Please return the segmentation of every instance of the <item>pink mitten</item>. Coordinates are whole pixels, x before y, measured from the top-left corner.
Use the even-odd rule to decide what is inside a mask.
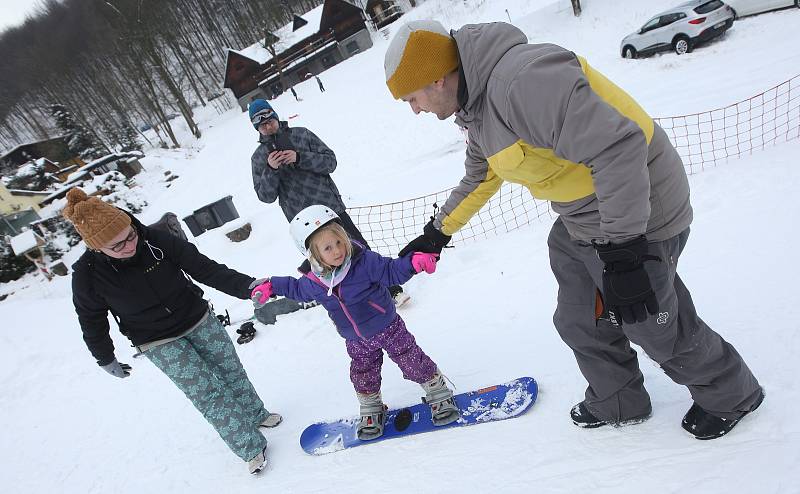
[[[412,254],[411,260],[412,266],[416,273],[424,271],[429,274],[434,273],[436,269],[437,255],[432,253],[416,252]]]
[[[259,308],[266,304],[269,299],[273,294],[271,281],[268,279],[263,279],[261,280],[257,280],[252,286],[255,285],[251,291],[251,299],[256,307]],[[254,285],[259,282],[261,283]]]

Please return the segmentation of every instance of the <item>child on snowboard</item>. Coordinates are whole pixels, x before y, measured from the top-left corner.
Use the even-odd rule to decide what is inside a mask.
[[[317,301],[326,308],[339,333],[346,341],[346,349],[351,358],[350,377],[358,397],[361,417],[356,431],[360,440],[379,438],[383,433],[386,409],[382,401],[380,390],[383,350],[401,368],[404,378],[421,384],[426,393],[425,402],[431,406],[433,425],[446,425],[458,419],[459,412],[450,390],[434,362],[422,351],[396,311],[387,287],[405,283],[415,274],[422,272],[434,273],[436,265],[436,255],[416,252],[398,259],[385,258],[349,238],[332,209],[322,205],[313,205],[299,212],[290,224],[290,230],[297,247],[309,260],[310,266],[300,279],[289,277],[273,277],[263,281],[251,291],[254,303],[263,305],[273,295],[280,295],[299,301]]]

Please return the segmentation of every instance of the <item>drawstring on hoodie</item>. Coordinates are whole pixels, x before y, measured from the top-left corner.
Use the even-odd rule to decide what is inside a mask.
[[[350,267],[350,256],[348,255],[340,266],[336,266],[332,267],[329,273],[329,277],[326,277],[326,270],[318,260],[317,261],[311,253],[309,249],[306,253],[306,258],[309,262],[311,266],[311,272],[316,276],[323,286],[328,287],[327,296],[333,296],[333,289],[341,280],[336,280],[337,276],[343,277],[347,275]]]
[[[163,260],[164,256],[163,250],[162,250],[156,246],[150,245],[149,241],[145,240],[145,243],[148,247],[151,253],[156,260],[159,261]],[[160,255],[160,258],[157,254],[156,256],[156,251],[158,251]]]
[[[331,272],[330,283],[327,295],[332,297],[332,294],[334,283],[336,269],[339,267],[334,267],[332,271]]]

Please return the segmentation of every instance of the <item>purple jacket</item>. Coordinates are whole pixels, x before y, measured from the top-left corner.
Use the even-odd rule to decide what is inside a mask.
[[[313,273],[309,272],[299,279],[291,277],[271,277],[273,293],[299,301],[307,301],[315,300],[322,304],[328,312],[340,335],[347,340],[366,339],[384,331],[396,317],[396,310],[388,290],[388,286],[404,284],[415,274],[411,262],[411,255],[396,259],[386,258],[372,251],[363,249],[354,243],[350,269],[345,277],[333,290],[333,295],[328,296],[328,287],[322,284]]]

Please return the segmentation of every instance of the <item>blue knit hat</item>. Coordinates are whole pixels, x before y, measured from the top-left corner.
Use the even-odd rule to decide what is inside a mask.
[[[278,119],[278,115],[267,101],[263,99],[256,99],[249,104],[249,115],[251,122],[256,130],[263,121],[273,118]]]

